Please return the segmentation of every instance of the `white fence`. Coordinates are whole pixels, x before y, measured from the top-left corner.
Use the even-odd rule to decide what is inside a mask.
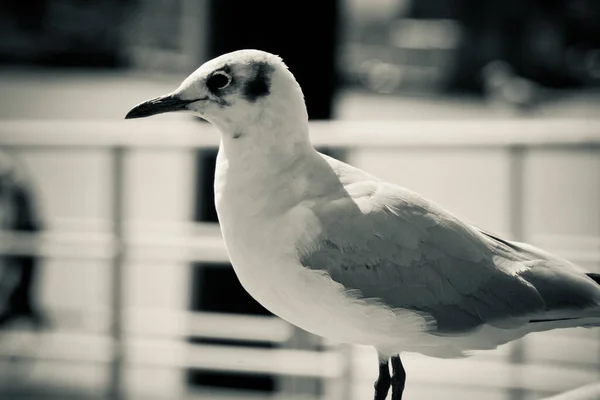
[[[134,234],[124,215],[128,155],[137,151],[192,152],[217,148],[219,136],[210,125],[189,121],[156,121],[13,121],[0,123],[0,147],[16,152],[69,150],[75,152],[103,149],[111,154],[111,220],[105,224],[106,230],[99,236],[63,231],[48,231],[37,237],[4,233],[0,237],[0,252],[12,254],[35,253],[45,258],[103,260],[111,265],[111,304],[100,310],[88,310],[87,323],[79,324],[78,333],[51,332],[34,334],[40,344],[34,348],[23,348],[18,345],[25,332],[3,332],[0,357],[63,360],[67,362],[105,363],[110,369],[108,384],[111,398],[123,399],[128,396],[123,380],[124,372],[131,364],[159,366],[163,368],[195,368],[221,371],[262,372],[292,377],[317,377],[325,382],[322,398],[362,399],[370,397],[377,368],[370,349],[331,345],[320,351],[286,348],[295,335],[295,328],[278,319],[205,313],[165,313],[125,309],[123,303],[128,264],[134,260],[149,263],[165,260],[214,262],[227,263],[227,256],[217,227],[210,224],[190,226],[185,235]],[[500,150],[508,155],[507,172],[508,231],[513,239],[528,240],[524,226],[525,196],[524,163],[530,151],[566,149],[600,157],[600,121],[572,120],[511,120],[507,121],[372,122],[334,121],[312,123],[313,144],[335,150],[350,158],[359,151],[436,149],[450,152],[467,150],[476,152],[488,149]],[[600,335],[576,330],[562,335],[544,336],[535,341],[520,341],[492,352],[464,360],[438,360],[410,355],[405,356],[408,378],[407,398],[435,398],[442,390],[448,398],[474,398],[524,400],[560,392],[600,379]],[[189,336],[267,341],[279,344],[281,348],[266,350],[184,343],[181,338]],[[591,250],[562,248],[573,261],[600,264],[600,238],[590,238]],[[559,237],[556,241],[563,244],[574,238]],[[591,182],[589,187],[597,187],[600,182]],[[152,346],[162,351],[145,351]]]

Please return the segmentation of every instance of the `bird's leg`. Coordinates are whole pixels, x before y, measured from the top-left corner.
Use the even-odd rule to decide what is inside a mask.
[[[379,360],[379,372],[378,379],[375,381],[374,386],[375,391],[374,400],[385,400],[388,393],[390,387],[391,381],[388,363],[388,358],[380,355]]]
[[[405,386],[406,378],[406,373],[403,366],[401,361],[399,355],[391,357],[392,371],[391,383],[392,389],[392,393],[391,400],[401,400]]]

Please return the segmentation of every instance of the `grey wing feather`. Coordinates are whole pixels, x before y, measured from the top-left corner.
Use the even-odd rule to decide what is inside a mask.
[[[552,260],[541,259],[531,252],[522,250],[463,223],[448,213],[414,193],[402,188],[376,180],[364,179],[345,185],[348,197],[314,206],[313,213],[321,223],[321,234],[315,241],[301,248],[301,262],[308,268],[326,270],[332,279],[368,299],[376,299],[390,307],[408,309],[427,313],[435,318],[437,331],[441,333],[466,332],[484,323],[501,325],[517,317],[543,312],[549,308],[568,304],[582,307],[600,303],[600,289],[591,279]]]
[[[511,253],[518,255],[524,259],[523,263],[529,267],[519,274],[535,287],[545,301],[546,310],[551,311],[555,310],[584,308],[598,306],[600,302],[600,286],[588,275],[584,269],[562,258],[526,243],[521,243],[504,240],[485,231],[481,231],[484,235],[497,242],[507,246],[511,249]]]

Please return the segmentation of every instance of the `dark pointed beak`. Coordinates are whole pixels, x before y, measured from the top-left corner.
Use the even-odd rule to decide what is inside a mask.
[[[130,110],[125,117],[125,119],[129,119],[146,117],[162,113],[186,110],[188,104],[204,99],[185,100],[174,94],[170,94],[168,95],[160,96],[156,98],[140,103]]]

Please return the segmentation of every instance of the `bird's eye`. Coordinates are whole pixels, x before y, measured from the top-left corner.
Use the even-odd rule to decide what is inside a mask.
[[[209,77],[206,84],[209,90],[213,92],[218,90],[223,89],[228,86],[231,82],[231,78],[227,73],[220,71],[216,71],[213,75]]]

